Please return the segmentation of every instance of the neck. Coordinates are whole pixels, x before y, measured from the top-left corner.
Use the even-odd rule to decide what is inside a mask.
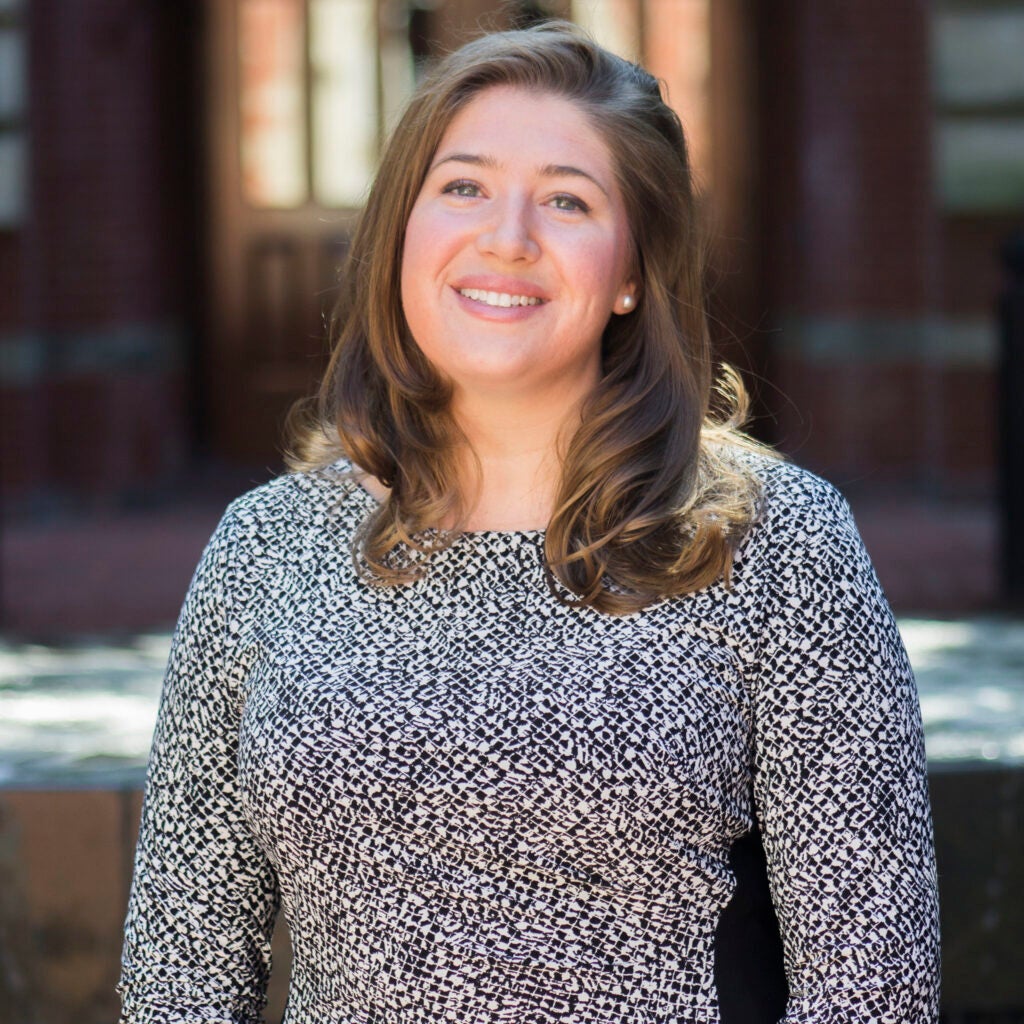
[[[555,415],[550,404],[521,399],[511,400],[493,396],[471,402],[463,398],[453,403],[453,414],[471,446],[464,453],[460,475],[467,499],[474,503],[466,523],[468,529],[533,529],[545,527],[551,515],[560,481],[562,445],[578,422],[579,404],[575,402],[568,417],[563,406]]]

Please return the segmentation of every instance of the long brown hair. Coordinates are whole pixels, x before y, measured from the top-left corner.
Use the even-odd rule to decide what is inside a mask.
[[[440,140],[456,113],[483,89],[503,84],[557,95],[573,101],[588,116],[611,152],[631,229],[639,302],[632,315],[611,317],[602,340],[603,377],[582,410],[582,422],[563,452],[561,485],[545,536],[545,559],[553,591],[564,601],[619,614],[637,610],[660,598],[699,589],[728,573],[735,545],[755,515],[759,487],[747,460],[734,457],[739,448],[753,446],[737,430],[746,406],[742,383],[730,370],[719,381],[720,413],[710,418],[713,372],[703,295],[704,249],[683,131],[677,116],[662,99],[658,82],[642,68],[607,52],[570,23],[550,22],[533,28],[485,35],[448,56],[425,78],[393,132],[351,246],[332,323],[333,353],[318,395],[296,407],[289,421],[291,469],[324,465],[344,454],[391,490],[354,539],[354,555],[362,571],[380,584],[406,583],[429,571],[429,553],[451,542],[458,533],[434,529],[442,522],[460,522],[467,511],[456,477],[455,450],[466,441],[449,412],[450,388],[419,351],[401,311],[400,276],[406,224]],[[420,552],[425,558],[394,557],[402,549]]]

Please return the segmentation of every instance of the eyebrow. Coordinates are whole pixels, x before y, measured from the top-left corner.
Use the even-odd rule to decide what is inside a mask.
[[[593,183],[607,197],[609,192],[595,177],[586,171],[572,165],[548,164],[539,168],[538,173],[543,177],[581,177]],[[463,163],[488,168],[498,168],[498,162],[494,157],[475,154],[461,153],[455,153],[444,157],[432,165],[431,172],[444,164],[451,162]]]

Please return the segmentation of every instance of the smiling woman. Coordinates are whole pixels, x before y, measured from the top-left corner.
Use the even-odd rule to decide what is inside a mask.
[[[451,55],[420,88],[390,140],[353,245],[334,320],[336,347],[317,401],[298,408],[292,422],[293,468],[308,469],[348,456],[380,505],[355,538],[359,564],[377,581],[406,583],[425,572],[430,552],[445,548],[463,530],[545,528],[545,564],[559,598],[615,613],[633,612],[664,596],[700,589],[724,574],[755,513],[760,481],[745,453],[760,451],[737,431],[746,402],[739,379],[726,369],[718,386],[720,421],[708,417],[713,374],[703,296],[703,249],[685,142],[679,121],[646,71],[601,51],[572,29],[546,27],[532,32],[487,36]]]
[[[705,319],[701,258],[685,139],[654,78],[561,23],[480,38],[445,59],[420,88],[393,134],[350,252],[333,325],[334,354],[318,398],[296,412],[292,472],[232,503],[193,579],[171,651],[149,769],[120,981],[126,1022],[261,1019],[274,915],[284,906],[294,950],[286,1024],[820,1024],[937,1021],[938,942],[934,864],[918,698],[902,644],[844,500],[827,483],[769,454],[739,433],[743,387],[727,370],[715,392]]]

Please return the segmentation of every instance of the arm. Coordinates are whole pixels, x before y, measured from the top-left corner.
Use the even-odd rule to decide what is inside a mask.
[[[891,614],[844,500],[830,486],[815,480],[816,501],[778,510],[776,531],[788,546],[774,557],[755,692],[755,796],[784,947],[790,997],[783,1024],[933,1024],[938,1018],[938,922],[935,868],[920,711],[913,676]]]
[[[278,902],[275,874],[245,825],[237,777],[239,714],[238,691],[242,669],[236,654],[238,619],[231,598],[231,580],[240,568],[236,520],[229,509],[207,547],[190,586],[172,643],[150,759],[125,935],[119,991],[122,998],[122,1024],[180,1024],[207,1021],[247,1024],[261,1020],[270,965],[270,937]]]

